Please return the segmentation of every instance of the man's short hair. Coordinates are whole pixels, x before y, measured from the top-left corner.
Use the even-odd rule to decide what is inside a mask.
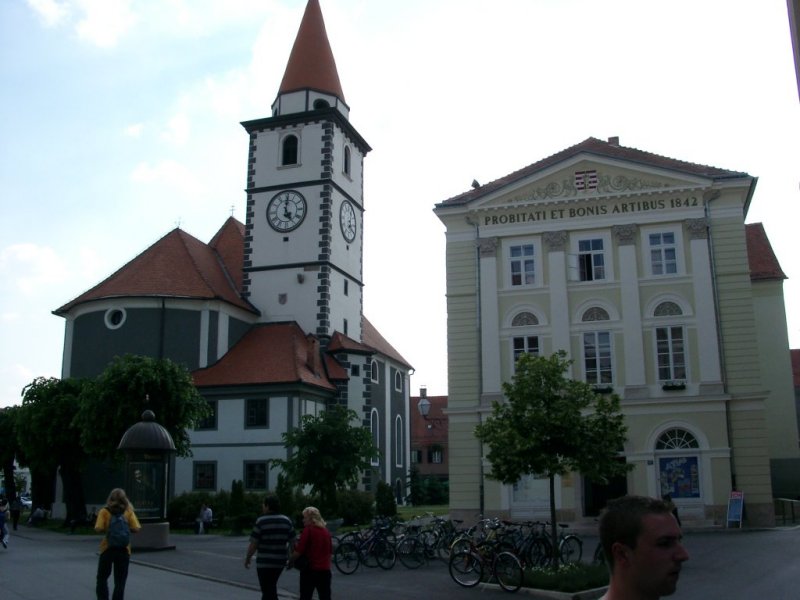
[[[275,513],[280,512],[280,502],[277,496],[273,495],[267,495],[264,500],[264,504],[270,512]]]
[[[628,495],[609,501],[600,519],[599,530],[600,539],[609,569],[613,570],[613,562],[612,547],[614,543],[619,542],[633,549],[639,536],[642,532],[642,520],[645,515],[652,514],[671,514],[671,509],[663,500],[642,496]]]

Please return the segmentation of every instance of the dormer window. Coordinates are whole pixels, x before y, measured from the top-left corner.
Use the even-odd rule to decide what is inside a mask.
[[[289,135],[284,138],[282,146],[282,158],[281,165],[285,166],[288,165],[294,165],[298,164],[298,152],[299,142],[297,136],[293,135]]]
[[[313,108],[314,110],[318,110],[327,108],[331,107],[327,100],[321,99],[316,99],[313,104]]]

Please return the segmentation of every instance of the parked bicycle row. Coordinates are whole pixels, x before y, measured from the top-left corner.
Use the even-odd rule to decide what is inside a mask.
[[[470,528],[462,528],[461,521],[430,515],[425,515],[408,522],[399,522],[386,519],[378,520],[369,528],[339,536],[333,558],[336,568],[344,574],[351,574],[361,565],[372,568],[392,569],[398,560],[405,568],[416,569],[436,558],[449,564],[451,576],[463,585],[466,578],[471,586],[481,580],[471,581],[478,561],[488,570],[498,555],[504,552],[513,556],[522,569],[532,566],[544,566],[554,554],[547,523],[535,521],[514,522],[493,518],[483,519]],[[567,525],[559,524],[557,551],[560,562],[568,563],[581,561],[584,543],[578,535],[567,532]],[[460,567],[453,567],[455,555],[459,555]],[[452,572],[462,570],[458,578]],[[468,579],[462,571],[471,573]],[[505,556],[505,562],[513,562]]]

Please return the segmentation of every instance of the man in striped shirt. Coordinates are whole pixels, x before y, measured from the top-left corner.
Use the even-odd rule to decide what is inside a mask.
[[[269,495],[265,498],[262,509],[264,514],[258,518],[253,528],[244,564],[245,568],[249,569],[251,560],[254,554],[258,552],[256,562],[258,579],[262,592],[262,600],[278,600],[277,589],[277,582],[287,562],[289,549],[295,538],[295,532],[292,522],[287,516],[280,514],[280,505],[277,497]]]

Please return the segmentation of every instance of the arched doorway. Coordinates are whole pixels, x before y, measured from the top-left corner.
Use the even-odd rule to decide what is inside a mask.
[[[680,427],[672,427],[662,432],[656,440],[655,449],[657,473],[660,495],[669,494],[676,503],[688,502],[694,504],[701,500],[701,476],[700,445],[696,437],[689,431]]]

